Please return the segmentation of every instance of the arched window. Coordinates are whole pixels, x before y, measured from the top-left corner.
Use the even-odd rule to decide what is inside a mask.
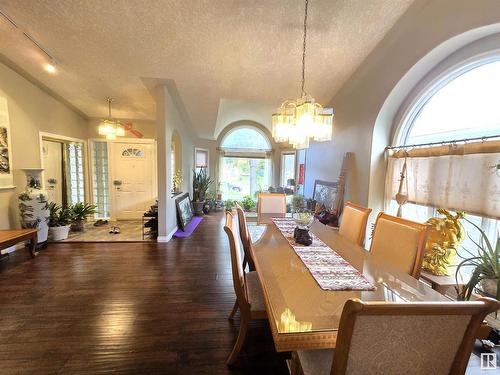
[[[271,150],[271,145],[268,138],[259,130],[255,128],[245,127],[239,127],[232,130],[226,134],[221,143],[221,148],[226,149],[258,150]]]
[[[408,203],[401,205],[402,216],[421,222],[438,215],[437,208],[465,211],[467,219],[483,229],[491,241],[495,244],[500,224],[498,220],[500,205],[495,206],[494,199],[499,194],[500,174],[494,172],[495,165],[500,165],[500,150],[491,153],[492,141],[486,141],[485,137],[500,138],[500,112],[499,108],[500,66],[500,57],[496,57],[469,63],[441,78],[415,100],[400,125],[400,132],[394,143],[407,148],[401,148],[389,160],[386,194],[386,212],[395,213],[398,207],[395,197],[397,192],[401,191],[408,196]],[[459,250],[464,256],[469,256],[463,249],[474,252],[475,244],[467,235]],[[466,221],[462,221],[467,234],[478,242],[479,232]],[[400,175],[405,164],[407,168],[406,177],[401,183]],[[488,144],[491,150],[486,153],[483,147]]]
[[[264,132],[256,127],[248,126],[238,126],[227,132],[222,139],[219,147],[221,155],[219,173],[220,188],[224,199],[240,200],[246,196],[250,196],[255,202],[257,193],[268,189],[272,184],[272,166],[271,155],[272,147],[269,139]]]
[[[460,70],[446,77],[425,95],[421,99],[411,111],[402,136],[398,143],[403,144],[419,144],[431,142],[438,142],[495,135],[500,133],[499,89],[500,85],[500,61],[493,61]]]

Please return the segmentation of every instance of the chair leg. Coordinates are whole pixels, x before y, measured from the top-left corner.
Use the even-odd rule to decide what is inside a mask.
[[[234,316],[238,310],[239,306],[237,301],[235,301],[233,308],[228,318],[229,320],[233,320]]]
[[[249,318],[245,315],[247,314],[243,314],[241,318],[240,325],[239,333],[235,344],[231,353],[228,358],[226,362],[227,365],[231,365],[235,362],[242,347],[244,343],[248,326],[249,320]]]

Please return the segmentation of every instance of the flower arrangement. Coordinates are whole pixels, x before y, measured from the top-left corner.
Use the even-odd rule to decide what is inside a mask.
[[[177,170],[173,176],[173,186],[172,188],[174,192],[179,192],[183,182],[182,170]]]

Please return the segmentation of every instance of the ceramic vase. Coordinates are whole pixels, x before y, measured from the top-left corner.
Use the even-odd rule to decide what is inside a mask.
[[[23,169],[23,171],[26,175],[27,184],[25,189],[18,197],[18,204],[20,215],[20,220],[22,228],[34,228],[38,229],[37,238],[39,247],[45,246],[47,242],[48,230],[48,221],[50,212],[48,208],[48,196],[46,191],[42,189],[41,180],[41,174],[44,169]]]

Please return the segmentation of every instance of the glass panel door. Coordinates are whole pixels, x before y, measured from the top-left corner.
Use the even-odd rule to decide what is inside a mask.
[[[256,192],[263,190],[267,190],[271,184],[271,159],[251,158],[229,157],[222,157],[221,180],[221,189],[224,199],[229,199],[240,200],[245,196],[249,195],[256,200]]]

